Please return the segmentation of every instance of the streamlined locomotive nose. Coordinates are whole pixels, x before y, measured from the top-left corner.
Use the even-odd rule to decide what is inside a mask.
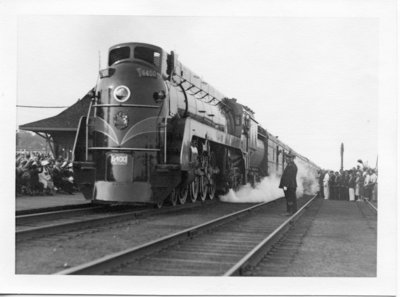
[[[151,106],[158,105],[159,108],[162,104],[163,100],[157,100],[161,98],[166,99],[167,89],[161,75],[148,65],[144,66],[142,62],[138,61],[127,61],[114,65],[108,69],[107,74],[102,77],[99,81],[96,92],[98,95],[98,103],[103,104],[133,104]],[[164,96],[160,96],[154,97],[154,94],[164,94]]]
[[[134,201],[151,202],[152,192],[150,181],[151,174],[159,158],[163,138],[159,136],[163,131],[161,125],[164,118],[163,100],[154,100],[154,93],[166,92],[166,88],[160,74],[156,71],[154,66],[139,60],[127,60],[114,63],[101,77],[97,86],[97,100],[95,106],[95,116],[93,120],[93,134],[94,150],[97,157],[97,169],[95,187],[95,200],[108,201]]]

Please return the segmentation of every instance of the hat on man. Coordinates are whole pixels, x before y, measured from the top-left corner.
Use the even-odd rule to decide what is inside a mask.
[[[287,153],[285,153],[285,156],[288,158],[295,158],[296,156],[290,151]]]

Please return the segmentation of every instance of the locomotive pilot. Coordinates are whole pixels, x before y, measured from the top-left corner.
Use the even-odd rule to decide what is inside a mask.
[[[287,165],[285,168],[280,181],[279,188],[283,189],[286,201],[287,216],[294,214],[297,210],[297,200],[296,195],[297,181],[296,183],[297,167],[294,161],[295,155],[289,152],[289,154],[286,154]]]

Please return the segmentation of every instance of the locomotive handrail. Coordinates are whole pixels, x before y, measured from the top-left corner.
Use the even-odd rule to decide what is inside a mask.
[[[137,148],[119,147],[90,147],[87,149],[92,150],[113,150],[130,151],[160,151],[160,149],[141,148]]]
[[[93,100],[91,100],[90,103],[88,110],[86,121],[85,134],[85,139],[86,143],[85,148],[85,160],[88,160],[88,141],[89,127],[88,129],[90,115],[93,103]]]
[[[157,105],[149,105],[131,104],[95,104],[92,106],[97,107],[132,107],[147,108],[151,108],[158,109],[161,107]]]
[[[187,91],[193,88],[194,87],[198,89],[199,91],[193,94],[194,95],[196,99],[203,100],[207,97],[211,97],[211,99],[206,103],[210,103],[215,100],[217,101],[217,105],[222,100],[216,96],[220,95],[219,96],[223,99],[223,95],[218,91],[211,87],[210,86],[208,90],[205,90],[201,85],[201,81],[200,86],[195,84],[197,83],[190,80],[189,80],[182,76],[175,74],[182,79],[182,80],[179,85],[181,85],[184,90]],[[196,97],[197,94],[203,92],[206,94],[204,96],[200,98]],[[190,84],[189,88],[185,88],[182,83],[186,83]]]

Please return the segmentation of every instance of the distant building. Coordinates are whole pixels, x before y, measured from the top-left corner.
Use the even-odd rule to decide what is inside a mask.
[[[44,139],[33,132],[29,131],[19,131],[19,129],[16,133],[16,151],[19,152],[30,151],[34,151],[43,153],[47,153],[51,150],[50,149],[45,139]]]
[[[58,115],[22,125],[18,126],[20,130],[30,131],[34,132],[44,138],[50,146],[52,152],[55,157],[72,158],[72,150],[74,143],[76,133],[81,116],[85,116],[87,114],[91,99],[87,93],[84,97],[68,108],[63,111]]]

